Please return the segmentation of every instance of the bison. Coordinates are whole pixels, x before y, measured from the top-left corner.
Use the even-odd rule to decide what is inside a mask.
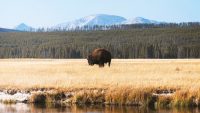
[[[98,64],[100,68],[101,67],[104,67],[104,63],[108,63],[109,68],[110,67],[111,61],[111,53],[105,49],[101,48],[97,48],[99,49],[95,49],[89,56],[88,54],[87,61],[88,59],[88,64],[92,66],[95,64]]]

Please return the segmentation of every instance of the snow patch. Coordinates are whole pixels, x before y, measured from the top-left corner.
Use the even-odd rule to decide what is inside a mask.
[[[159,22],[154,20],[150,20],[145,18],[139,17],[135,17],[137,18],[129,19],[127,20],[122,23],[123,24],[159,24]]]
[[[0,99],[1,101],[5,101],[10,100],[18,102],[23,102],[28,101],[29,97],[30,99],[31,94],[24,93],[20,93],[18,92],[14,94],[13,95],[2,92],[0,92]]]

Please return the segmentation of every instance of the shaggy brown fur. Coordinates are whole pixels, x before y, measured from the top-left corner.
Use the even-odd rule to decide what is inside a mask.
[[[88,56],[87,61],[88,59],[88,64],[91,65],[98,64],[100,68],[101,67],[104,67],[104,64],[107,63],[108,63],[109,68],[110,67],[111,61],[111,53],[105,49],[101,48],[98,48],[96,49]]]

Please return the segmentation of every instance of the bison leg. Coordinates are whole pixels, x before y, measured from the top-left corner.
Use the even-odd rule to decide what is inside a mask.
[[[108,66],[110,67],[111,62],[108,62]]]
[[[104,67],[104,63],[99,63],[99,67]]]

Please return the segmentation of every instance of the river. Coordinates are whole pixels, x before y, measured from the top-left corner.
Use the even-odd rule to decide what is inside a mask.
[[[92,105],[87,105],[89,106],[83,105],[70,105],[63,107],[62,105],[62,107],[58,105],[53,106],[51,105],[36,105],[30,104],[18,103],[16,104],[0,104],[0,113],[199,113],[200,111],[200,109],[196,108],[189,108],[191,109],[185,108],[173,108],[157,109],[153,109],[145,107],[123,106],[118,106]]]

